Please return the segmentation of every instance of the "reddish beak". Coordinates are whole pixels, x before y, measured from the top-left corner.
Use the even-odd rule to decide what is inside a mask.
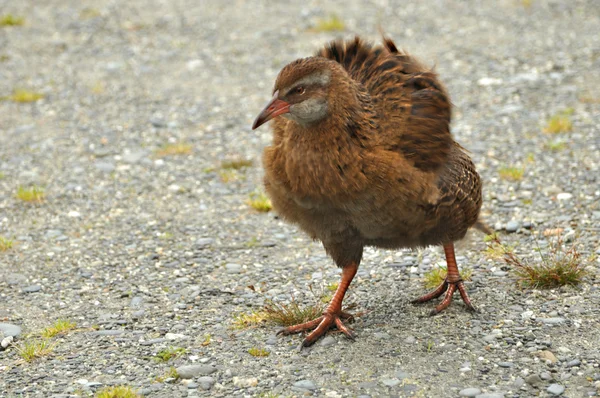
[[[254,130],[263,124],[279,115],[289,112],[290,104],[282,100],[278,99],[278,89],[274,94],[271,100],[257,117],[254,122],[252,126],[252,130]]]

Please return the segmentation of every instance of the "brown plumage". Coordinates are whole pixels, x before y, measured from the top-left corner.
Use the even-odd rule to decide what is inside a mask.
[[[350,316],[341,310],[343,297],[360,263],[364,247],[401,248],[443,244],[448,264],[448,278],[438,289],[414,302],[425,302],[446,292],[444,300],[432,313],[438,313],[449,305],[454,292],[458,289],[468,308],[473,309],[460,278],[454,257],[453,242],[464,237],[468,229],[477,222],[482,200],[480,179],[471,160],[463,148],[453,140],[450,132],[451,104],[447,93],[435,74],[406,53],[399,51],[390,39],[384,39],[384,46],[372,46],[357,38],[348,42],[336,41],[324,47],[315,56],[294,61],[283,68],[275,83],[273,99],[256,119],[253,129],[273,118],[273,144],[264,150],[265,186],[275,209],[283,219],[296,224],[313,238],[322,242],[326,251],[342,270],[342,282],[322,317],[310,322],[285,329],[285,334],[315,329],[302,343],[309,346],[334,325],[350,337],[354,334],[341,322]]]

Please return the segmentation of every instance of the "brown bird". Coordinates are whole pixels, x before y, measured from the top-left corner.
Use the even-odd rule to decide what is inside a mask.
[[[273,144],[264,150],[265,187],[275,209],[282,218],[297,225],[314,239],[319,240],[342,272],[338,289],[320,318],[281,330],[285,334],[312,330],[301,345],[309,346],[334,326],[350,338],[355,334],[343,323],[351,316],[342,310],[343,298],[358,268],[365,246],[394,249],[434,245],[443,245],[447,263],[447,278],[438,288],[412,303],[423,303],[445,294],[441,303],[432,311],[432,315],[448,308],[457,289],[469,310],[474,310],[458,271],[453,242],[463,238],[470,227],[477,223],[482,200],[480,179],[470,158],[450,134],[451,106],[448,94],[435,73],[404,52],[398,50],[393,41],[384,37],[384,46],[373,46],[356,37],[353,41],[332,41],[314,56],[293,61],[282,69],[275,83],[272,99],[254,121],[253,130],[273,118]]]

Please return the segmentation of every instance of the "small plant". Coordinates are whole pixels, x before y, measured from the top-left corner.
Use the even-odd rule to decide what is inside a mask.
[[[254,209],[260,212],[269,212],[272,208],[272,204],[270,200],[265,193],[261,192],[256,192],[251,194],[247,203]]]
[[[235,329],[244,329],[260,325],[266,323],[268,317],[265,311],[253,311],[249,313],[241,313],[234,316],[233,327]]]
[[[167,362],[172,359],[179,357],[184,354],[186,353],[186,349],[178,347],[169,347],[167,348],[162,350],[158,352],[155,356],[155,360],[158,362]]]
[[[234,169],[223,169],[218,171],[218,174],[222,181],[226,183],[238,180],[240,176],[240,174]]]
[[[122,385],[120,386],[105,387],[101,389],[96,393],[95,398],[141,398],[142,396],[137,393],[132,387]]]
[[[225,161],[221,163],[221,168],[224,169],[234,170],[238,170],[250,167],[254,163],[250,160],[244,159],[237,159],[235,160]]]
[[[22,26],[24,23],[24,18],[19,16],[15,16],[11,14],[5,14],[0,17],[0,27],[13,26]]]
[[[41,333],[42,337],[46,338],[50,338],[55,336],[59,334],[64,334],[67,332],[76,328],[76,324],[68,320],[63,319],[59,319],[51,326],[47,327],[43,329]]]
[[[501,179],[512,181],[518,181],[522,180],[524,173],[524,168],[514,167],[503,167],[499,169],[499,174]]]
[[[0,236],[0,252],[3,252],[8,250],[12,248],[14,244],[13,240]]]
[[[174,235],[173,233],[167,231],[159,235],[159,239],[164,240],[169,240],[173,239]]]
[[[33,203],[42,203],[45,197],[44,189],[36,185],[26,188],[23,186],[19,186],[17,192],[16,197],[21,200],[26,202]]]
[[[545,145],[547,149],[553,152],[558,152],[564,150],[567,146],[567,145],[564,141],[558,140],[552,140],[554,141],[550,141]]]
[[[264,309],[267,321],[274,323],[281,326],[290,326],[306,322],[315,319],[322,315],[324,308],[324,303],[319,301],[313,305],[302,307],[293,298],[289,304],[278,304],[271,300],[268,300]]]
[[[177,142],[179,143],[166,144],[154,152],[156,157],[162,157],[184,155],[188,155],[192,153],[193,147],[191,144],[184,142]]]
[[[10,100],[17,103],[26,103],[35,102],[43,98],[44,96],[43,94],[23,89],[15,89],[10,96],[2,98],[5,99]]]
[[[2,172],[0,172],[0,180],[4,179],[6,175]]]
[[[260,349],[256,347],[252,347],[252,348],[248,350],[248,353],[253,356],[256,357],[266,357],[270,355],[270,352],[265,349]]]
[[[327,32],[342,31],[345,29],[345,25],[343,21],[335,14],[330,14],[327,18],[323,18],[318,20],[316,26],[312,30],[316,32]]]
[[[572,131],[572,122],[570,117],[574,112],[574,108],[568,108],[554,115],[548,120],[546,128],[544,130],[545,133],[555,134]]]
[[[27,340],[20,344],[16,348],[18,353],[25,361],[30,362],[38,358],[41,358],[49,355],[53,352],[55,345],[50,343],[48,340],[45,339],[41,340]]]
[[[427,351],[427,353],[431,353],[435,345],[435,342],[432,340],[428,340],[426,349]]]
[[[487,244],[494,247],[494,250],[500,252],[504,260],[512,269],[522,287],[533,288],[542,288],[549,289],[567,285],[575,286],[580,284],[588,274],[588,272],[582,262],[581,257],[574,244],[567,248],[564,247],[562,239],[558,238],[549,245],[547,253],[544,254],[540,248],[537,250],[540,256],[540,263],[532,263],[523,260],[516,255],[512,247],[508,247],[502,244],[497,237]]]
[[[205,333],[203,343],[202,341],[201,346],[207,346],[211,343],[212,339],[212,336],[210,334],[206,334]]]
[[[165,374],[156,377],[155,381],[161,383],[165,381],[167,379],[174,379],[176,380],[180,378],[180,377],[175,367],[170,367],[165,373]]]
[[[425,287],[430,289],[438,287],[445,279],[447,274],[447,266],[439,266],[432,269],[425,273],[424,278],[424,283]],[[470,268],[465,267],[465,268],[459,270],[459,274],[461,278],[465,281],[471,281],[472,271]]]

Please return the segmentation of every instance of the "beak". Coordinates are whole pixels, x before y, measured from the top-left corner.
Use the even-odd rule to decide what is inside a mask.
[[[278,98],[278,89],[274,94],[271,100],[257,117],[254,122],[252,126],[252,130],[254,130],[263,124],[279,115],[289,112],[290,108],[290,104]]]

